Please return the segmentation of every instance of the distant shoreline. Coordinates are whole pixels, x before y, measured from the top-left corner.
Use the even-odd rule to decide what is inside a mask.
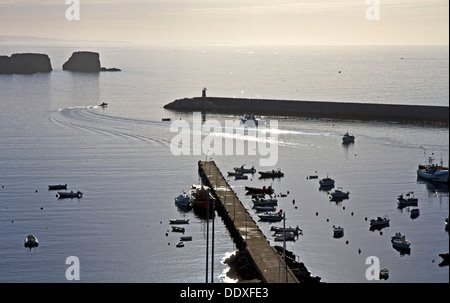
[[[218,97],[194,97],[190,98],[178,99],[164,106],[165,109],[184,112],[191,111],[211,112],[225,114],[233,114],[237,115],[250,114],[270,116],[282,116],[337,119],[350,120],[366,120],[421,124],[430,124],[442,126],[448,125],[449,119],[449,107],[442,106],[411,105],[338,102],[291,100],[262,99],[242,98]]]

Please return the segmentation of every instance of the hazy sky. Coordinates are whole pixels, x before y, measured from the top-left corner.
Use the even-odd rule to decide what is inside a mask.
[[[66,20],[66,10],[71,6],[64,0],[0,0],[0,36],[32,36],[63,39],[106,41],[128,41],[140,43],[183,43],[238,44],[247,43],[260,44],[449,44],[449,0],[376,0],[372,1],[362,0],[79,0],[80,8],[80,21],[70,21]],[[365,12],[379,1],[379,20],[368,21]]]

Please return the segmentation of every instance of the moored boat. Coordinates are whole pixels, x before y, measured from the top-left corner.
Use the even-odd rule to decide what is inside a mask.
[[[428,163],[421,165],[419,164],[417,171],[417,176],[422,179],[432,182],[443,183],[449,183],[449,171],[448,167],[444,167],[443,165],[443,161],[441,160],[439,164],[434,162],[434,160],[432,157],[428,157]]]
[[[420,210],[417,208],[413,208],[415,209],[411,209],[410,213],[410,217],[413,219],[417,218],[420,214]]]
[[[271,227],[271,231],[274,231],[276,233],[280,233],[284,231],[287,232],[291,232],[295,234],[295,235],[299,235],[302,234],[302,230],[298,227],[300,226],[292,227],[284,227],[286,228],[273,226]]]
[[[292,232],[279,232],[274,234],[274,240],[277,241],[295,241],[296,239],[296,235]]]
[[[175,199],[175,203],[179,206],[184,207],[190,207],[191,205],[192,198],[191,195],[187,194],[184,191],[183,194],[178,195]]]
[[[374,219],[370,220],[370,225],[373,227],[381,226],[385,226],[389,225],[390,220],[388,216],[387,215],[382,217],[377,217],[377,219]]]
[[[170,224],[189,224],[189,219],[171,219],[169,220]]]
[[[207,209],[209,204],[209,207],[212,207],[211,203],[214,203],[214,198],[211,193],[209,187],[202,185],[193,185],[192,184],[190,194],[191,192],[192,199],[191,203],[193,207],[198,208],[202,208]]]
[[[184,247],[184,243],[185,242],[181,241],[177,243],[176,246],[178,248]]]
[[[345,143],[353,143],[355,140],[355,136],[351,135],[347,132],[346,132],[342,138],[344,144]]]
[[[266,194],[271,195],[275,192],[274,191],[271,186],[265,187],[267,186],[263,186],[262,188],[251,187],[247,187],[246,185],[245,189],[247,192],[247,194]]]
[[[30,234],[25,238],[24,245],[25,247],[30,249],[30,250],[35,247],[38,247],[39,243],[37,237],[35,235],[31,234]]]
[[[58,192],[58,197],[59,199],[70,198],[81,198],[83,194],[83,193],[79,191],[75,192],[71,191],[72,192]]]
[[[344,234],[344,228],[339,226],[333,226],[333,237],[338,238],[342,237]]]
[[[176,226],[172,226],[172,231],[175,232],[179,232],[183,233],[185,232],[185,228]]]
[[[322,178],[319,182],[320,187],[334,187],[335,181],[334,179],[328,177],[328,174],[326,178]]]
[[[180,239],[180,241],[184,241],[182,242],[188,241],[192,241],[192,236],[181,236]]]
[[[284,177],[284,172],[283,174],[279,168],[278,170],[264,171],[259,171],[258,173],[260,174],[260,178],[279,178]]]
[[[342,187],[338,187],[337,189],[330,193],[330,199],[333,200],[339,200],[348,199],[349,197],[349,193],[348,191],[346,192],[343,191]]]
[[[266,212],[257,216],[262,220],[260,221],[274,222],[278,222],[282,220],[283,218],[283,214],[280,212]]]
[[[416,206],[418,203],[418,197],[417,199],[414,195],[414,192],[411,191],[406,194],[407,195],[400,194],[398,197],[398,202],[399,206]]]
[[[244,174],[247,173],[253,174],[256,173],[256,170],[253,165],[251,168],[245,168],[245,164],[240,167],[236,167],[234,168],[235,172],[236,172],[240,173],[239,172]]]
[[[48,185],[48,190],[58,190],[67,189],[67,184],[59,184],[55,185]]]
[[[403,234],[400,238],[396,238],[392,240],[392,244],[394,248],[403,249],[407,249],[409,248],[411,244],[410,242],[406,240],[404,235]]]
[[[266,212],[275,211],[275,207],[273,206],[254,206],[254,208],[256,211],[257,212]]]
[[[382,279],[387,280],[389,276],[389,272],[388,269],[384,268],[380,270],[379,274],[379,278]]]

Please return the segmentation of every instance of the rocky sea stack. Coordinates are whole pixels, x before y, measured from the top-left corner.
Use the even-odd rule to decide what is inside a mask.
[[[67,62],[63,63],[63,70],[82,72],[89,72],[112,71],[121,71],[117,68],[109,68],[101,67],[100,61],[99,54],[95,52],[83,51],[74,52]]]
[[[50,59],[47,54],[27,53],[22,53],[20,54],[14,54],[9,57],[7,56],[0,56],[0,74],[25,74],[44,73],[51,72],[52,70]]]

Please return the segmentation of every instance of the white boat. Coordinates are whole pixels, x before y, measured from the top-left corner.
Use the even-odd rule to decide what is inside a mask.
[[[302,230],[297,225],[294,229],[294,227],[284,227],[286,228],[273,226],[271,227],[271,231],[274,231],[276,233],[282,233],[283,231],[287,232],[291,232],[298,236],[298,235],[302,234]]]
[[[345,143],[353,143],[355,139],[356,138],[352,135],[350,135],[347,131],[342,138],[344,144]]]
[[[339,226],[333,226],[333,236],[336,238],[342,237],[344,234],[344,228],[343,228]]]
[[[343,191],[342,187],[337,187],[339,188],[329,194],[331,195],[331,199],[337,200],[348,199],[349,195],[349,193],[348,191],[346,192]]]
[[[283,216],[281,212],[266,212],[257,216],[262,220],[260,221],[274,222],[278,222],[282,220],[283,218]]]
[[[243,174],[248,173],[252,174],[256,173],[256,170],[253,165],[251,168],[245,168],[245,164],[240,167],[236,167],[234,168],[235,172],[241,173]]]
[[[25,247],[30,249],[30,250],[35,247],[38,247],[39,243],[38,240],[35,235],[31,234],[30,234],[25,238],[24,245]]]
[[[428,161],[428,163],[424,165],[419,165],[417,171],[417,176],[422,179],[432,182],[445,183],[449,183],[449,172],[448,167],[444,167],[443,165],[443,161],[441,160],[440,164],[435,163],[433,158],[429,156]]]
[[[411,243],[405,239],[405,237],[404,235],[399,238],[393,239],[392,242],[394,248],[403,249],[407,249],[409,248]]]
[[[377,219],[374,219],[370,220],[370,225],[373,227],[381,226],[385,226],[389,225],[390,220],[388,216],[387,215],[383,217],[377,217]]]
[[[180,206],[184,207],[188,207],[191,206],[192,196],[183,192],[183,194],[178,195],[175,199],[175,203]]]
[[[327,177],[322,179],[319,181],[320,187],[333,187],[335,183],[335,180],[331,178],[328,177],[328,174]]]
[[[170,224],[189,224],[189,219],[171,219],[169,220]]]
[[[414,192],[411,191],[406,194],[407,195],[400,194],[398,197],[398,202],[399,206],[416,206],[418,203],[418,197],[417,199],[414,195]]]

